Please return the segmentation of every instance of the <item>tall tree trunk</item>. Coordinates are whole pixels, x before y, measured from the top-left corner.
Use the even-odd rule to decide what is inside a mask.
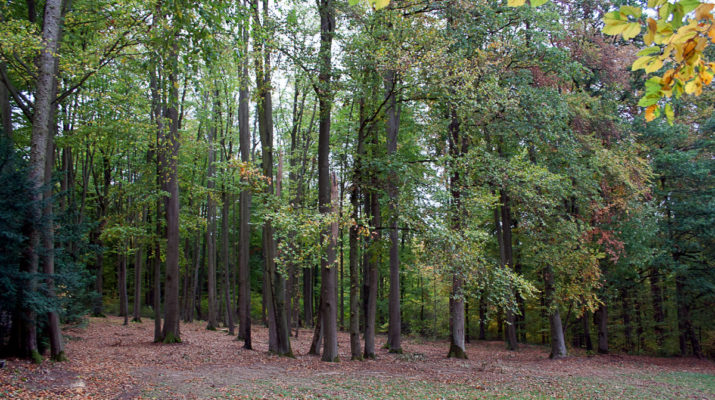
[[[326,255],[327,260],[322,261],[321,270],[321,296],[323,300],[321,312],[322,320],[323,334],[324,338],[323,342],[324,348],[323,350],[322,361],[334,362],[339,361],[337,339],[337,272],[335,248],[336,248],[338,231],[338,222],[331,222],[328,232]],[[330,196],[332,202],[331,213],[336,214],[338,210],[337,199],[337,179],[333,173],[331,181]]]
[[[228,335],[235,335],[235,330],[233,316],[231,287],[229,253],[229,225],[228,221],[229,217],[229,195],[224,187],[222,195],[222,262],[224,270],[224,284],[226,321],[228,326]]]
[[[218,326],[218,308],[216,274],[216,203],[213,196],[213,191],[215,187],[214,177],[216,156],[215,143],[218,121],[214,118],[209,129],[208,146],[207,201],[207,229],[206,233],[208,288],[208,313],[207,330],[215,330]],[[218,99],[214,97],[213,106],[213,114],[217,116],[218,108]],[[218,96],[218,92],[213,95]]]
[[[120,306],[119,311],[120,316],[124,317],[124,326],[128,325],[128,301],[127,278],[127,256],[125,253],[126,249],[123,245],[118,256],[118,275],[119,297]]]
[[[400,276],[400,265],[397,221],[398,223],[398,190],[397,173],[395,168],[391,168],[387,178],[387,191],[389,198],[390,221],[389,226],[390,248],[389,257],[390,285],[388,306],[389,310],[388,341],[388,348],[390,353],[402,353],[401,342]],[[400,117],[400,110],[397,104],[397,99],[395,94],[397,77],[394,70],[389,70],[384,73],[383,77],[388,107],[386,113],[387,158],[394,161],[396,155]]]
[[[330,171],[330,143],[331,115],[333,96],[333,91],[331,86],[332,64],[332,44],[335,27],[335,13],[333,0],[318,0],[318,9],[320,17],[320,38],[318,87],[319,117],[318,174],[318,197],[320,212],[326,216],[333,211],[331,205],[331,193],[332,189]],[[338,361],[337,328],[337,295],[335,262],[336,258],[335,243],[330,237],[332,229],[325,227],[321,236],[327,240],[325,255],[321,261],[321,269],[322,323],[324,335],[324,350],[322,356],[323,361]]]
[[[154,317],[154,342],[159,342],[163,339],[161,329],[161,246],[160,242],[157,238],[164,235],[164,228],[162,224],[162,218],[164,214],[164,203],[161,199],[157,199],[155,207],[156,211],[156,215],[155,224],[156,234],[152,244],[153,248],[152,251],[153,283],[152,298]],[[159,87],[160,77],[157,72],[161,69],[158,61],[151,69],[150,84],[152,103],[152,118],[156,126],[156,142],[150,151],[156,159],[156,181],[157,189],[165,190],[165,188],[162,177],[162,163],[164,163],[164,152],[161,147],[161,143],[165,135],[164,128],[161,98]]]
[[[250,248],[250,214],[251,192],[247,189],[240,191],[239,200],[240,204],[239,237],[239,279],[238,298],[239,326],[238,339],[243,340],[245,349],[252,349],[251,336],[251,324],[250,311],[251,307],[249,254]],[[242,163],[249,163],[251,142],[249,119],[249,96],[248,87],[249,83],[248,70],[247,47],[249,34],[248,29],[248,24],[244,23],[241,30],[243,41],[243,56],[241,60],[240,71],[239,107],[238,111],[239,123],[239,139],[240,155]],[[247,0],[243,2],[247,5]]]
[[[554,284],[553,270],[551,266],[547,266],[544,272],[545,292],[545,304],[548,309],[550,327],[551,345],[551,352],[549,357],[553,359],[563,358],[567,356],[567,351],[565,345],[564,334],[558,304],[554,298],[555,293]]]
[[[135,254],[134,271],[134,291],[133,314],[133,320],[131,321],[141,323],[141,308],[142,286],[142,278],[144,258],[144,244],[140,240],[136,239],[137,250]],[[146,210],[141,214],[146,215]]]
[[[365,318],[364,349],[364,358],[375,359],[375,338],[377,309],[378,287],[378,242],[380,238],[379,230],[372,231],[371,237],[367,245],[366,257],[366,274],[365,278],[366,286]],[[376,171],[372,170],[370,173],[370,187],[365,195],[365,209],[369,210],[370,218],[370,225],[374,227],[381,227],[381,213],[378,195],[376,191],[377,183]],[[377,136],[377,131],[371,128],[372,144],[372,151],[376,152]]]
[[[179,281],[180,277],[179,260],[179,202],[178,177],[179,133],[179,118],[178,111],[179,103],[177,75],[178,71],[178,41],[174,40],[171,46],[169,57],[171,64],[168,83],[169,89],[169,102],[166,112],[166,116],[170,124],[165,146],[166,156],[166,169],[164,173],[168,195],[166,202],[166,255],[165,298],[165,318],[162,336],[165,343],[180,342],[179,318]]]
[[[55,97],[57,56],[61,31],[61,16],[62,0],[47,0],[45,4],[42,37],[42,48],[36,61],[37,69],[37,76],[35,96],[35,104],[32,124],[29,171],[28,179],[33,186],[30,210],[33,223],[29,233],[29,240],[26,259],[21,269],[33,276],[39,271],[41,237],[48,228],[40,223],[43,213],[42,201],[43,197],[42,187],[45,181],[46,158],[48,146],[52,146],[53,141],[50,132],[53,108],[52,103]],[[29,357],[36,361],[40,360],[37,344],[36,313],[31,308],[23,308],[21,312],[23,316],[21,341],[21,352],[24,356]],[[37,288],[36,278],[32,277],[27,281],[25,289],[29,292],[34,292]]]
[[[601,354],[606,354],[609,352],[608,339],[608,313],[606,303],[600,305],[595,315],[597,319],[598,341],[598,346],[597,351]]]
[[[453,265],[454,270],[452,274],[452,292],[450,298],[450,346],[448,357],[466,359],[465,344],[465,315],[462,271],[461,266]],[[449,152],[455,158],[461,158],[467,151],[467,139],[460,134],[460,122],[455,108],[451,104],[450,109],[449,139]],[[461,230],[461,190],[462,180],[459,172],[455,166],[449,181],[452,203],[450,227],[455,231]]]
[[[593,351],[593,345],[591,335],[590,318],[589,311],[585,311],[583,316],[581,318],[583,327],[585,346],[586,349],[589,353]]]
[[[502,203],[501,211],[502,217],[502,232],[504,239],[503,241],[505,249],[505,264],[508,268],[515,269],[513,248],[512,241],[512,220],[510,208],[510,201],[509,197],[503,189],[500,194]],[[512,307],[506,309],[506,337],[508,350],[517,350],[518,346],[516,321],[517,321],[515,313]],[[513,297],[518,295],[512,290]]]
[[[43,210],[45,222],[48,226],[44,230],[42,238],[43,242],[44,254],[42,258],[43,268],[43,272],[47,277],[46,281],[48,297],[55,298],[55,285],[54,281],[55,265],[54,224],[52,189],[52,175],[54,164],[54,146],[51,144],[47,146],[46,162],[44,179],[46,187],[44,198],[45,206]],[[60,325],[58,312],[54,310],[48,313],[48,333],[50,344],[51,358],[56,361],[62,361],[66,359],[64,352],[64,347]],[[50,132],[53,134],[55,129],[51,128]]]
[[[350,190],[350,198],[352,209],[352,220],[356,222],[350,226],[349,233],[349,263],[350,285],[350,305],[349,309],[350,317],[349,324],[351,355],[351,359],[356,360],[362,360],[363,357],[360,340],[360,314],[359,310],[360,294],[360,285],[359,256],[358,252],[359,240],[359,235],[357,222],[359,219],[359,197],[362,178],[362,159],[364,155],[364,130],[365,110],[364,99],[360,99],[360,121],[361,125],[358,131],[356,158],[354,162],[354,167],[352,183]]]
[[[290,344],[290,331],[288,325],[287,310],[285,304],[285,277],[277,270],[275,262],[276,254],[276,245],[274,235],[274,229],[270,221],[264,221],[263,235],[264,269],[264,302],[267,308],[269,336],[269,351],[281,355],[292,356]],[[270,57],[270,50],[262,44],[263,36],[269,32],[258,32],[258,28],[266,28],[268,16],[268,0],[263,0],[262,7],[263,27],[261,23],[257,0],[253,4],[253,15],[255,23],[254,48],[258,49],[259,55],[255,58],[256,78],[259,95],[258,106],[258,122],[261,141],[263,176],[273,178],[273,118]],[[275,194],[272,178],[265,191],[270,194]]]

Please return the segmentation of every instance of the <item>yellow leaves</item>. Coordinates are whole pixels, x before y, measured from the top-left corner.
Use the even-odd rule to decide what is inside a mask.
[[[524,0],[507,0],[507,5],[510,7],[519,7],[525,5],[526,1]],[[548,2],[548,0],[531,0],[530,3],[532,7],[538,7]]]
[[[639,18],[643,12],[639,7],[626,6],[622,6],[619,11],[615,11],[605,14],[603,19],[604,23],[603,33],[610,35],[621,35],[625,40],[629,40],[637,36],[641,31],[641,24],[638,22],[632,22],[628,17]]]
[[[375,0],[374,3],[375,9],[378,10],[384,8],[388,6],[390,2],[390,0]]]
[[[624,40],[629,40],[635,37],[640,33],[641,29],[641,27],[639,23],[629,23],[623,31],[622,34]]]
[[[688,82],[685,86],[685,92],[688,94],[694,94],[698,96],[703,93],[702,92],[703,86],[703,82],[700,78],[699,76],[694,79]]]
[[[647,122],[653,121],[657,116],[656,113],[658,109],[658,105],[652,105],[648,107],[647,106],[645,113],[645,118]]]
[[[663,65],[663,61],[657,56],[643,56],[638,59],[634,62],[632,66],[632,70],[635,71],[641,69],[645,69],[645,73],[651,73],[659,70]]]
[[[657,22],[652,18],[648,18],[647,21],[647,31],[645,35],[644,36],[644,41],[647,45],[651,45],[654,41],[656,32],[657,32]]]

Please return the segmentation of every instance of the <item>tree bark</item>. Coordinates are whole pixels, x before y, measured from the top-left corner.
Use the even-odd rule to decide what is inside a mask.
[[[142,275],[144,259],[144,244],[140,241],[136,240],[137,250],[135,254],[134,269],[134,291],[133,314],[133,320],[131,321],[141,323],[141,308],[142,286]]]
[[[29,171],[28,179],[32,186],[30,212],[33,223],[28,236],[27,258],[22,267],[23,271],[33,276],[39,271],[41,236],[45,234],[49,227],[40,223],[43,213],[43,192],[42,187],[45,181],[46,160],[48,148],[52,146],[53,141],[50,135],[53,109],[52,102],[55,98],[57,58],[62,23],[61,18],[62,0],[47,0],[45,4],[42,35],[42,47],[36,60],[37,70],[37,76],[35,96],[35,106],[32,122]],[[29,308],[23,308],[21,312],[23,316],[21,343],[21,353],[37,362],[41,359],[37,345],[36,316],[35,311]],[[33,293],[37,288],[36,278],[32,277],[26,282],[26,290]]]
[[[551,266],[547,266],[544,272],[545,292],[545,305],[548,309],[550,327],[551,345],[551,352],[549,358],[556,359],[567,357],[567,351],[565,345],[564,334],[558,305],[554,298],[555,291],[554,286],[553,270]]]
[[[290,344],[290,330],[288,325],[287,310],[285,304],[285,277],[277,270],[275,262],[276,254],[276,245],[274,235],[274,229],[270,221],[266,219],[263,230],[264,278],[264,303],[267,309],[269,336],[269,351],[280,355],[293,356]],[[256,79],[259,94],[258,107],[258,123],[261,140],[261,144],[263,175],[271,178],[265,193],[274,194],[273,173],[273,118],[270,55],[269,49],[264,45],[257,29],[266,27],[268,15],[268,0],[263,0],[262,10],[263,26],[261,26],[261,17],[259,13],[258,0],[253,2],[253,16],[255,24],[256,34],[254,40],[254,47],[260,53],[255,57]]]
[[[374,230],[367,245],[366,264],[366,300],[364,344],[364,358],[375,359],[375,340],[377,305],[378,283],[378,242],[380,239],[379,231]],[[375,189],[377,186],[377,180],[376,171],[372,170],[370,173],[371,186],[366,193],[365,200],[365,208],[370,212],[370,225],[373,227],[381,226],[381,214],[378,196]],[[372,144],[373,152],[377,143],[377,133],[373,129],[372,136]]]
[[[118,254],[118,276],[119,296],[120,308],[119,315],[124,317],[124,326],[128,325],[128,302],[127,279],[127,258],[126,254],[123,254],[125,250],[124,245],[120,250],[121,254]]]
[[[5,85],[0,81],[0,116],[3,133],[6,137],[11,138],[13,133],[12,120],[12,112],[11,105],[9,99],[9,92]],[[0,76],[5,76],[7,75],[5,62],[0,62]],[[0,21],[2,21],[1,17]]]
[[[179,137],[179,118],[178,111],[179,103],[177,75],[178,71],[178,41],[174,40],[171,46],[169,57],[171,63],[168,82],[169,88],[169,102],[166,112],[166,116],[170,124],[165,146],[166,156],[166,170],[164,171],[167,191],[169,196],[166,200],[166,258],[165,295],[165,320],[162,334],[164,343],[181,342],[179,326],[180,314],[179,299],[179,281],[180,277],[179,262],[179,200],[178,175]]]
[[[215,142],[218,122],[214,118],[209,129],[208,146],[207,199],[207,229],[206,233],[208,288],[208,313],[207,330],[215,330],[218,326],[218,308],[216,274],[216,203],[213,196],[213,191],[215,187],[214,175],[215,169],[214,164],[216,160],[215,151]],[[213,106],[213,114],[216,115],[218,111],[217,106],[218,99],[214,97]],[[219,96],[216,92],[214,95]]]
[[[448,357],[463,359],[467,358],[465,350],[465,315],[462,270],[461,266],[454,265],[452,275],[452,292],[450,298],[450,346]],[[449,152],[454,158],[461,158],[467,151],[467,139],[460,134],[460,122],[454,105],[450,105],[450,123],[448,127],[449,137],[448,136]],[[455,231],[461,230],[461,187],[462,183],[460,174],[456,167],[451,173],[449,185],[452,202],[451,207],[451,228]]]
[[[225,309],[229,335],[235,335],[235,330],[233,316],[231,287],[229,253],[229,225],[228,221],[229,217],[229,195],[224,188],[222,195],[222,262],[224,270],[224,287],[226,308]]]
[[[318,197],[320,212],[326,216],[333,212],[331,205],[331,194],[332,188],[330,170],[330,144],[331,114],[333,95],[333,91],[331,87],[332,61],[332,44],[335,27],[335,12],[333,0],[318,0],[318,9],[320,17],[320,36],[318,88],[319,116],[318,171]],[[330,362],[338,361],[337,330],[337,295],[335,262],[336,258],[335,243],[331,236],[331,229],[327,226],[323,231],[322,236],[327,243],[324,256],[321,260],[321,269],[322,323],[324,335],[324,348],[321,360]]]
[[[399,246],[397,225],[398,219],[398,196],[397,171],[392,167],[387,176],[387,191],[389,198],[389,207],[390,215],[389,230],[390,244],[389,259],[390,283],[388,309],[389,318],[388,333],[388,348],[390,353],[402,353],[401,342],[400,272]],[[395,93],[397,76],[394,70],[389,70],[384,73],[383,77],[388,108],[386,110],[386,118],[387,154],[388,160],[394,160],[396,154],[399,129],[400,113]]]
[[[54,164],[54,145],[50,144],[47,148],[45,172],[44,178],[46,189],[44,196],[45,206],[43,211],[45,222],[48,226],[44,230],[42,240],[43,240],[44,254],[42,258],[43,267],[43,271],[47,277],[46,282],[48,295],[51,299],[55,297],[55,287],[54,283],[55,263],[54,228],[53,200],[52,195],[52,176]],[[54,310],[48,313],[48,333],[50,344],[51,358],[56,361],[62,361],[66,359],[59,319],[58,311]],[[50,132],[53,134],[56,128],[51,128]],[[51,117],[51,122],[55,119]]]
[[[600,305],[596,313],[598,334],[598,345],[597,349],[598,353],[602,354],[606,354],[609,352],[608,339],[608,316],[607,307],[605,303]]]
[[[247,188],[240,192],[239,199],[240,203],[239,240],[239,285],[238,292],[239,328],[238,339],[244,341],[243,348],[252,350],[251,335],[251,324],[250,311],[251,307],[249,254],[250,248],[250,214],[251,192]],[[241,30],[243,41],[243,55],[239,72],[240,78],[239,101],[239,144],[242,163],[249,163],[251,143],[249,119],[249,100],[248,84],[249,86],[247,47],[249,34],[248,24],[244,23]]]

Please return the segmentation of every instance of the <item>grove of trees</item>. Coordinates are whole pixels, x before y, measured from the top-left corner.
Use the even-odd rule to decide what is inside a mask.
[[[311,353],[338,362],[338,330],[349,331],[351,359],[375,358],[375,334],[386,333],[389,352],[401,353],[404,334],[450,340],[444,355],[466,359],[465,344],[471,340],[503,340],[510,351],[525,343],[550,345],[552,359],[567,356],[571,347],[601,353],[715,356],[715,124],[713,78],[714,5],[692,0],[530,2],[481,0],[303,1],[287,0],[190,1],[184,0],[9,0],[0,3],[0,353],[40,360],[46,348],[57,361],[65,358],[61,325],[79,322],[87,315],[119,314],[126,324],[154,318],[154,342],[181,343],[181,324],[201,320],[210,331],[224,327],[247,349],[252,349],[252,323],[268,326],[270,352],[293,357],[291,339],[299,327],[314,329]]]

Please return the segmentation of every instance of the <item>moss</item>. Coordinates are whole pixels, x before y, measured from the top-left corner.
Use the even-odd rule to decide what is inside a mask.
[[[63,351],[60,352],[60,353],[52,357],[52,360],[56,362],[61,362],[68,361],[68,359],[65,352]]]
[[[365,355],[364,353],[364,358],[367,359],[375,360],[376,358],[375,354],[373,353],[366,353]]]
[[[132,320],[130,321],[137,323],[142,323],[141,317],[135,317],[137,318],[132,318]]]
[[[362,361],[365,359],[361,356],[352,356],[351,359],[353,361]]]
[[[180,337],[175,335],[172,333],[168,333],[164,338],[162,342],[166,344],[177,343],[181,343],[181,341]]]
[[[32,352],[31,350],[30,357],[31,361],[36,364],[41,364],[43,360],[43,358],[39,352],[35,350],[33,350]]]
[[[458,346],[454,344],[450,345],[450,349],[447,357],[449,358],[466,359],[468,358],[466,354],[463,349]]]
[[[396,348],[390,348],[389,351],[389,353],[398,354],[403,354],[403,350],[400,348],[394,349]]]

